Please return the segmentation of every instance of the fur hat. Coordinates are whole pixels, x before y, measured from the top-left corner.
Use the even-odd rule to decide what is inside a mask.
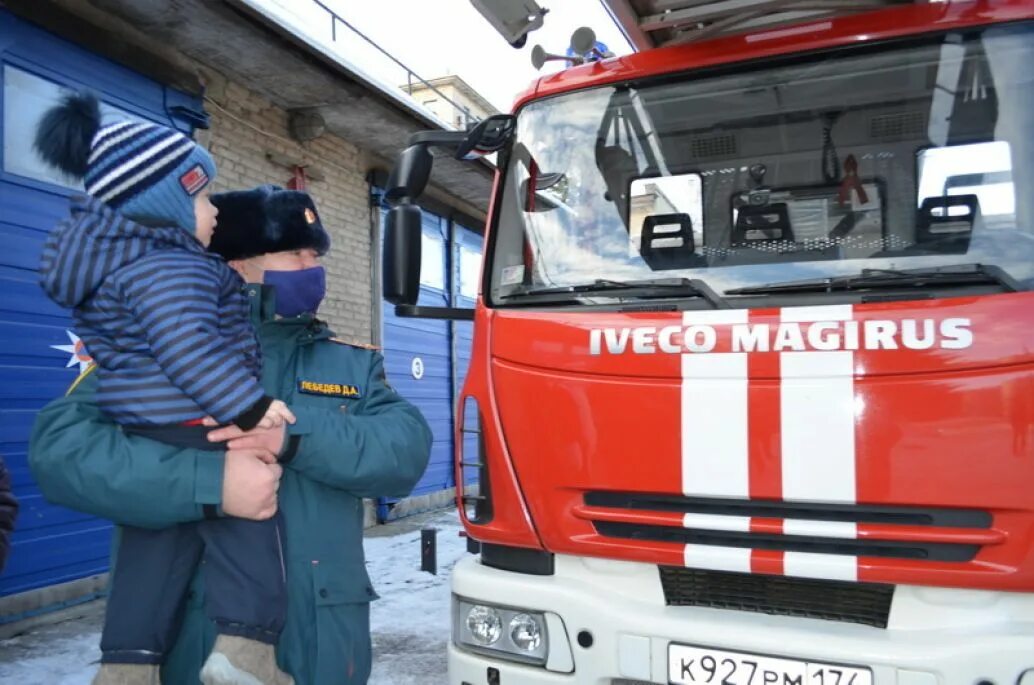
[[[330,238],[321,222],[314,203],[310,196],[304,192],[284,189],[273,185],[264,185],[251,190],[215,194],[210,198],[219,211],[217,223],[209,249],[229,260],[243,259],[264,254],[308,248],[314,249],[322,257],[330,248]]]
[[[154,123],[123,118],[103,125],[99,102],[92,94],[69,94],[43,116],[37,128],[34,144],[43,161],[83,182],[86,192],[129,218],[177,226],[193,234],[195,230],[194,197],[215,178],[215,164],[208,152],[182,133]]]

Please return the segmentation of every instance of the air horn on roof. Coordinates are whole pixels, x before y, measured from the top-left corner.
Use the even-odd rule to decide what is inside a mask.
[[[559,55],[547,53],[541,45],[534,46],[531,56],[532,63],[536,70],[541,70],[545,63],[551,61],[566,61],[572,66],[577,66],[589,62],[598,61],[615,56],[604,44],[597,41],[595,32],[590,27],[581,27],[573,32],[570,45],[566,55]]]

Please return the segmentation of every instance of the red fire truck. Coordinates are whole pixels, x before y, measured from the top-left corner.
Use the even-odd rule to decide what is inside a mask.
[[[662,683],[725,685],[1034,685],[1034,282],[1034,4],[1028,0],[945,2],[631,0],[613,4],[641,39],[667,44],[618,59],[594,59],[538,80],[516,103],[513,114],[488,119],[469,134],[420,134],[401,155],[391,184],[384,265],[386,295],[408,315],[474,319],[473,358],[458,407],[456,473],[465,528],[477,553],[454,568],[450,684]],[[429,176],[432,145],[462,157],[497,151],[498,171],[486,234],[483,282],[474,312],[429,309],[417,303],[420,232],[416,200]],[[706,11],[720,5],[742,9],[737,22]]]

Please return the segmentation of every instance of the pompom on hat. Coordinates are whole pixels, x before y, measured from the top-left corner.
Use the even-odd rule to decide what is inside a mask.
[[[264,254],[303,249],[312,249],[322,256],[330,249],[330,237],[323,226],[311,197],[305,192],[284,189],[274,185],[263,185],[251,190],[227,192],[212,195],[211,200],[219,211],[218,220],[209,249],[229,260],[244,259]]]

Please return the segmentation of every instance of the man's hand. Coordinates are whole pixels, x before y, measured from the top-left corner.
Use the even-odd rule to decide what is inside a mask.
[[[222,508],[224,513],[230,516],[254,520],[263,520],[271,518],[277,512],[277,494],[283,469],[275,463],[276,459],[275,454],[259,449],[231,449],[226,452],[225,459],[222,498]]]
[[[282,453],[286,438],[286,426],[282,425],[269,429],[258,428],[245,432],[233,424],[210,432],[207,439],[211,442],[226,442],[228,450],[259,450],[271,453],[276,457]]]

